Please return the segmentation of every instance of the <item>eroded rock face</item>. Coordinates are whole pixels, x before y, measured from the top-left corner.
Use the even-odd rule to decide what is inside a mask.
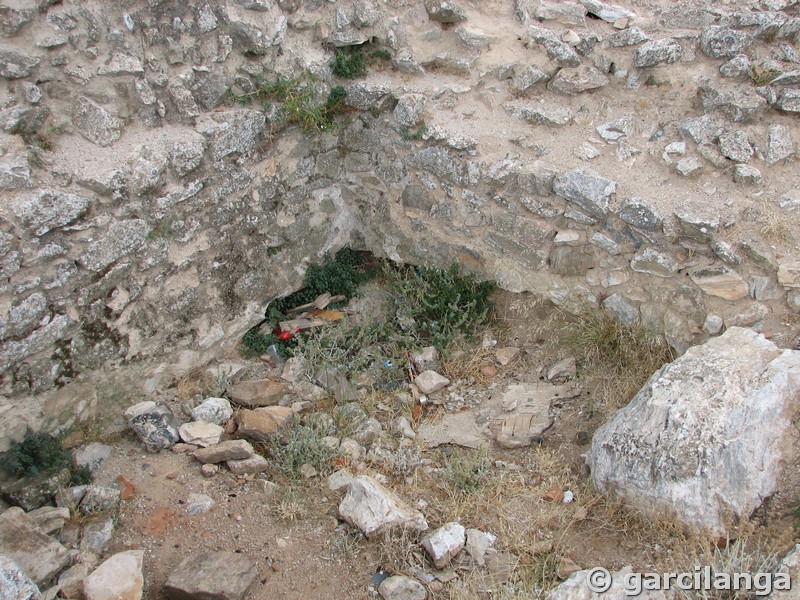
[[[789,431],[798,409],[797,399],[800,388],[800,352],[780,349],[752,330],[732,327],[721,336],[689,349],[683,356],[656,372],[628,405],[619,411],[594,434],[590,458],[592,477],[598,488],[650,513],[668,512],[695,527],[724,532],[732,519],[745,518],[775,491],[783,466],[797,459],[792,453]]]
[[[446,265],[454,258],[510,291],[540,291],[562,306],[583,300],[603,305],[623,319],[647,318],[681,348],[706,339],[702,326],[708,314],[774,329],[798,304],[796,288],[782,269],[775,291],[754,287],[760,311],[738,310],[744,285],[752,276],[774,278],[777,265],[758,223],[740,220],[739,188],[763,193],[763,205],[789,221],[799,205],[791,195],[796,126],[788,116],[800,111],[799,77],[789,39],[798,29],[789,7],[717,18],[707,11],[662,13],[650,6],[631,11],[611,3],[516,1],[512,12],[453,0],[401,3],[238,0],[207,4],[153,2],[129,14],[119,3],[92,2],[90,8],[47,2],[0,10],[0,32],[8,42],[0,54],[0,77],[7,83],[0,107],[0,186],[7,198],[0,225],[0,451],[24,435],[25,426],[54,428],[108,404],[120,393],[119,407],[140,402],[229,351],[264,315],[264,300],[296,290],[309,263],[346,245],[400,261]],[[390,55],[371,67],[379,75],[352,82],[331,76],[332,50],[370,41]],[[674,230],[673,203],[696,197],[723,210],[717,229],[700,234]],[[730,225],[750,229],[748,247],[767,247],[732,264],[718,244]],[[685,317],[684,306],[648,311],[649,297],[685,285],[698,295]],[[642,104],[642,85],[668,99],[679,130],[659,125],[659,100]],[[356,399],[355,388],[341,378],[325,378],[340,403]],[[700,268],[718,269],[724,261],[730,269],[719,279],[690,275]],[[329,93],[347,112],[326,121]],[[756,57],[774,57],[782,72],[776,78]],[[315,88],[299,106],[292,82]],[[666,195],[643,183],[643,177],[672,186]],[[509,57],[507,43],[516,38],[528,49]],[[714,264],[694,265],[685,253],[706,256]],[[794,263],[798,257],[776,246],[783,262]],[[576,233],[567,244],[557,235],[567,228]],[[595,175],[579,180],[588,163]],[[689,32],[669,37],[672,27]]]

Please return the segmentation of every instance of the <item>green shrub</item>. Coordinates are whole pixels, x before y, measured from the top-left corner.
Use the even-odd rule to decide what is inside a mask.
[[[71,455],[62,445],[60,437],[45,433],[28,431],[23,441],[14,445],[9,452],[7,467],[12,475],[21,477],[37,475],[70,467],[72,463]]]
[[[284,314],[289,309],[312,302],[321,294],[342,295],[349,299],[355,295],[357,287],[368,280],[374,274],[365,268],[363,261],[357,253],[348,248],[343,248],[334,255],[325,253],[322,264],[313,264],[308,267],[304,276],[303,287],[287,297],[274,302],[272,308],[279,313]]]
[[[390,286],[395,293],[398,306],[397,315],[399,324],[417,335],[422,342],[431,343],[442,349],[458,334],[471,335],[478,326],[488,321],[492,307],[490,297],[497,285],[490,281],[478,281],[474,273],[462,274],[458,263],[452,263],[448,268],[404,266],[389,273]]]
[[[334,56],[330,63],[332,73],[337,77],[345,79],[355,79],[364,77],[367,73],[368,67],[372,66],[381,61],[387,61],[391,59],[391,55],[386,49],[380,49],[368,50],[366,46],[352,46],[347,48],[339,48],[335,50]]]
[[[412,129],[407,126],[403,126],[401,130],[402,136],[405,141],[418,141],[423,139],[428,130],[427,124],[421,123],[416,129]]]
[[[472,451],[455,449],[450,457],[440,456],[445,462],[445,466],[438,471],[437,476],[442,482],[466,495],[473,495],[480,491],[491,471],[492,465],[484,446],[479,449]]]
[[[331,69],[333,74],[338,77],[346,79],[354,79],[364,77],[367,71],[367,66],[364,54],[359,50],[352,50],[336,49],[334,56],[331,62]]]
[[[266,108],[270,102],[281,102],[280,110],[289,122],[298,125],[306,132],[313,132],[331,129],[335,124],[334,117],[346,110],[344,102],[346,92],[342,86],[333,86],[325,96],[325,87],[311,72],[305,72],[296,77],[288,78],[279,75],[273,80],[263,80],[254,92],[241,95],[231,94],[232,99],[239,104],[245,104],[255,100],[261,102]]]
[[[334,255],[325,254],[322,263],[310,265],[305,274],[302,288],[286,297],[273,301],[270,306],[264,322],[246,332],[242,339],[242,355],[249,358],[263,355],[271,345],[276,344],[279,355],[285,358],[292,356],[297,343],[297,339],[281,340],[271,331],[263,334],[260,330],[263,325],[286,319],[287,310],[313,302],[320,294],[343,295],[348,299],[355,295],[357,286],[365,282],[374,274],[366,268],[359,254],[348,248],[343,248]]]
[[[71,453],[63,447],[61,437],[41,432],[35,433],[29,430],[26,434],[24,440],[13,445],[6,456],[6,468],[10,475],[18,477],[36,476],[50,473],[64,469],[69,469],[71,474],[70,485],[81,485],[90,483],[93,479],[91,471],[88,467],[74,467]]]
[[[298,419],[294,418],[291,422],[287,423],[279,432],[272,436],[262,449],[274,470],[291,479],[301,478],[300,469],[302,465],[309,464],[323,477],[329,474],[333,469],[332,460],[336,453],[333,449],[320,442],[326,433],[310,426],[302,425]]]

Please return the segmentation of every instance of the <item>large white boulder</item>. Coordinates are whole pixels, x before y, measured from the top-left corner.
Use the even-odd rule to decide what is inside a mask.
[[[746,518],[768,497],[776,491],[784,466],[797,460],[798,449],[792,442],[792,420],[800,411],[800,352],[780,349],[767,339],[751,330],[733,327],[723,335],[691,348],[682,356],[655,373],[627,406],[619,411],[594,434],[590,456],[592,475],[596,486],[651,514],[671,513],[692,526],[724,533],[728,524],[738,517]]]

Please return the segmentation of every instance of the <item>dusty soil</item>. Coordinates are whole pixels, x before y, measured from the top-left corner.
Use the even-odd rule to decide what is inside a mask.
[[[449,446],[429,450],[417,443],[420,459],[415,469],[400,473],[366,463],[350,467],[369,474],[382,473],[389,478],[388,486],[413,505],[421,507],[432,529],[452,520],[496,534],[504,560],[482,571],[452,570],[436,572],[413,537],[369,541],[337,518],[338,497],[327,489],[324,480],[291,481],[268,474],[237,479],[224,468],[210,480],[200,474],[200,463],[188,455],[165,450],[157,454],[145,453],[129,431],[112,441],[116,451],[97,473],[97,482],[110,483],[123,474],[137,486],[134,498],[122,504],[110,552],[139,547],[145,550],[145,598],[156,600],[169,573],[186,555],[205,549],[238,551],[258,561],[258,579],[248,592],[247,599],[340,598],[375,598],[373,576],[378,572],[417,574],[416,568],[439,577],[429,585],[432,598],[539,598],[542,590],[553,586],[572,568],[597,566],[620,568],[630,563],[637,570],[670,570],[714,560],[712,540],[685,534],[671,522],[648,521],[593,492],[582,456],[589,448],[577,433],[590,435],[615,407],[625,402],[625,386],[610,386],[602,369],[585,363],[578,358],[579,397],[552,404],[554,423],[539,446],[505,451],[487,442],[489,470],[482,476],[482,486],[468,495],[438,476],[450,461],[476,453]],[[479,411],[482,398],[508,382],[540,379],[546,365],[569,354],[569,348],[555,346],[562,317],[536,298],[499,293],[496,301],[500,325],[481,336],[497,345],[486,349],[478,339],[469,365],[459,364],[465,378],[456,385],[470,400],[467,410]],[[793,515],[771,513],[766,527],[757,522],[742,528],[743,540],[764,553],[786,551],[796,536]],[[365,394],[365,403],[389,432],[389,421],[398,414],[414,417],[400,401],[405,389],[379,395]],[[209,495],[217,504],[207,513],[190,515],[186,501],[193,492]],[[523,351],[505,368],[495,362],[494,347],[517,346]],[[544,498],[554,488],[575,493],[573,503],[549,502]],[[444,415],[443,407],[430,407],[418,415],[417,424]],[[278,372],[259,359],[250,368],[261,375]],[[175,412],[183,410],[178,390],[171,390]],[[480,366],[495,365],[496,376],[479,375]]]

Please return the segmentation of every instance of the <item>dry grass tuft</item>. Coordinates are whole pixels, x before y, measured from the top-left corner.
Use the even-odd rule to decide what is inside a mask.
[[[452,381],[462,380],[481,385],[486,384],[491,378],[482,373],[482,368],[494,364],[495,349],[491,347],[487,347],[481,344],[469,346],[465,343],[461,343],[444,357],[441,367],[442,374]]]
[[[760,230],[761,235],[773,242],[788,242],[792,240],[791,221],[786,215],[779,214],[772,212],[768,212],[760,221],[761,225]]]

